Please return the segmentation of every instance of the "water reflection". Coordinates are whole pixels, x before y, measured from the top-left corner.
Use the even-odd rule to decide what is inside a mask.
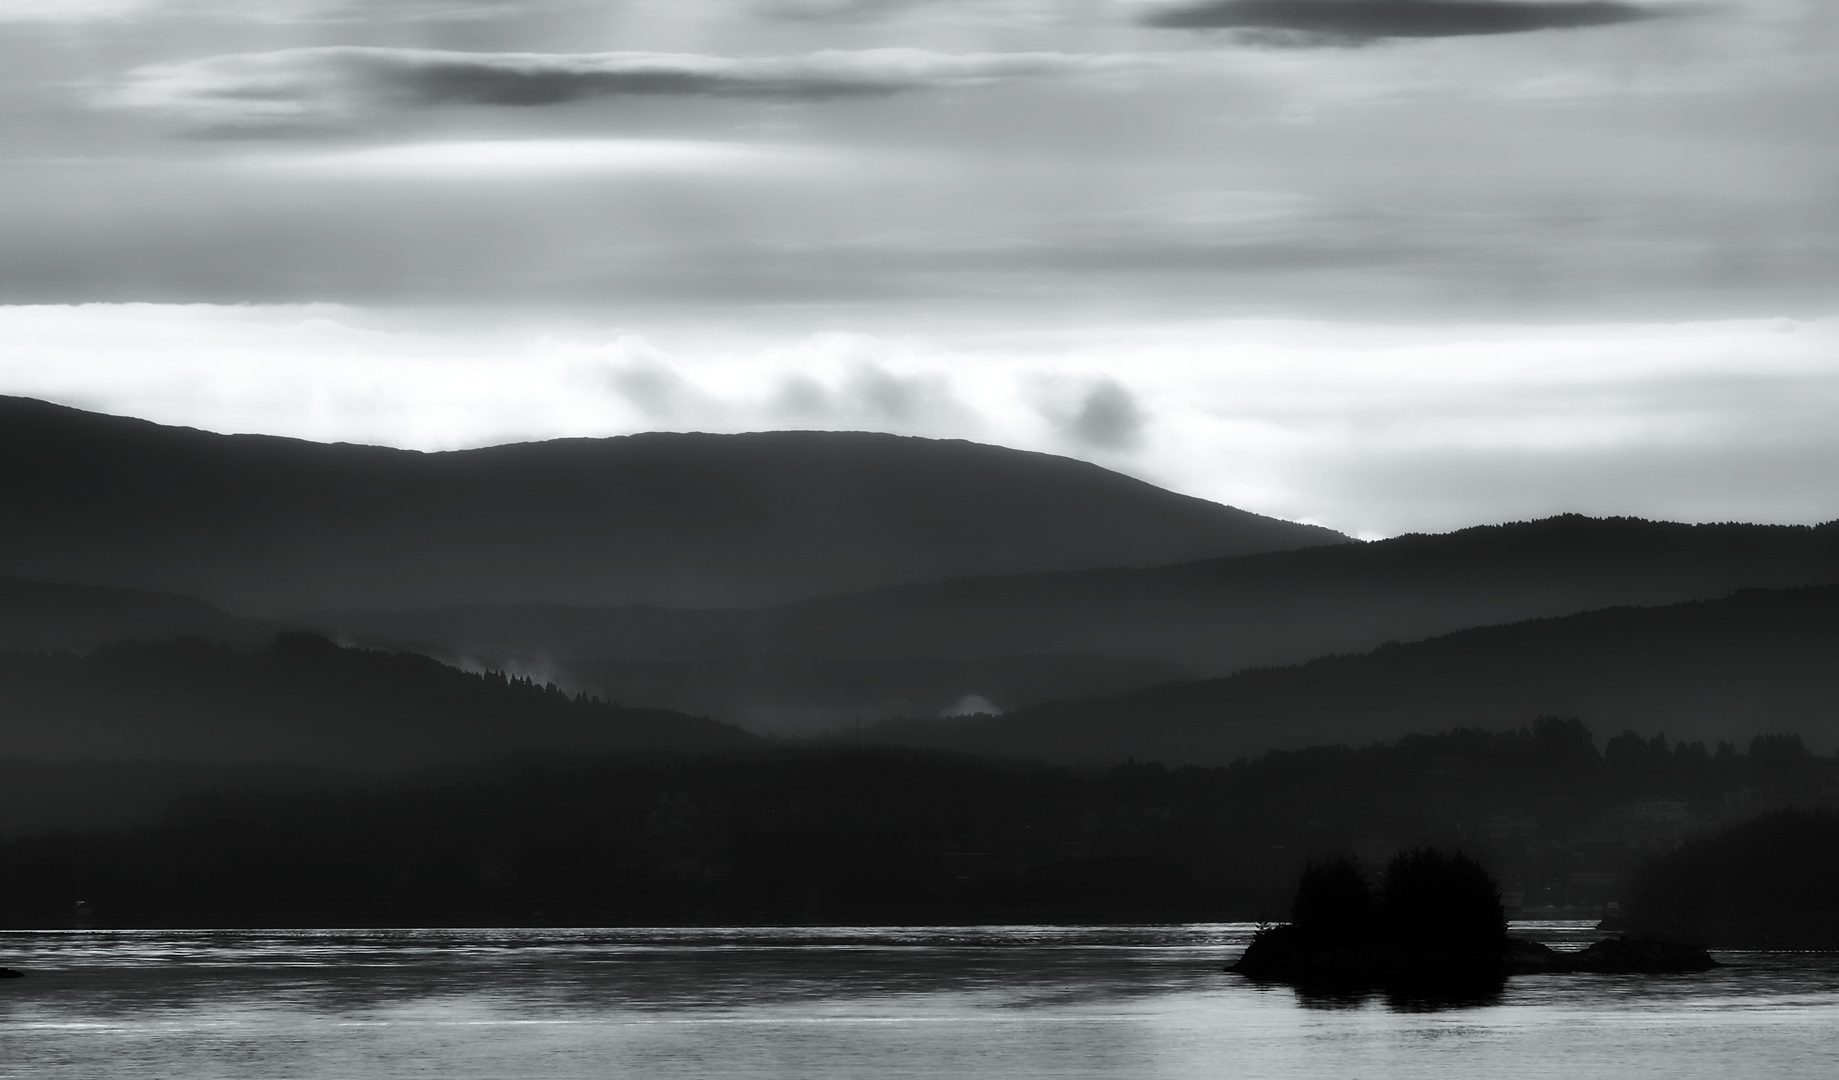
[[[654,931],[115,932],[0,935],[0,964],[30,972],[0,987],[0,1078],[316,1076],[344,1080],[438,1074],[449,1080],[535,1074],[566,1079],[614,1075],[837,1078],[869,1075],[1031,1077],[1466,1077],[1549,1075],[1574,1080],[1627,1075],[1825,1077],[1831,1033],[1839,1022],[1839,958],[1765,954],[1723,955],[1733,966],[1691,977],[1519,976],[1502,983],[1463,986],[1257,987],[1225,972],[1254,930],[1252,926],[876,929],[727,928]],[[1558,947],[1580,947],[1592,935],[1585,926],[1543,925],[1532,932]]]
[[[1335,1011],[1360,1009],[1380,1001],[1393,1012],[1419,1013],[1478,1008],[1500,1004],[1507,987],[1507,977],[1497,974],[1466,975],[1380,980],[1350,979],[1325,979],[1290,982],[1246,980],[1248,984],[1262,991],[1292,994],[1299,1005],[1306,1009]]]

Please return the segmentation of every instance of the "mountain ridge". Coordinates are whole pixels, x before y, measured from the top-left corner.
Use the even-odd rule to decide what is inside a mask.
[[[0,535],[0,575],[164,591],[198,597],[239,614],[273,615],[310,608],[516,602],[664,603],[687,607],[758,605],[875,586],[980,573],[1166,563],[1190,558],[1350,541],[1332,530],[1286,522],[1171,492],[1083,461],[972,443],[860,432],[650,433],[601,439],[565,439],[430,453],[261,435],[225,435],[91,413],[23,398],[0,398],[0,453],[16,465],[0,477],[0,500],[23,525]]]
[[[1465,728],[1506,731],[1540,716],[1578,717],[1595,730],[1664,731],[1673,738],[1714,742],[1784,732],[1803,734],[1824,753],[1839,742],[1839,585],[1782,590],[1744,589],[1726,597],[1654,607],[1619,607],[1463,630],[1416,642],[1386,644],[1367,652],[1319,657],[1303,664],[1254,668],[1225,678],[1173,683],[1114,695],[1037,705],[999,717],[951,722],[890,721],[865,730],[863,738],[900,745],[1070,761],[1160,760],[1168,764],[1220,764],[1272,750],[1341,743],[1361,745],[1419,731]]]
[[[521,754],[680,753],[754,745],[753,736],[718,721],[662,710],[624,708],[498,672],[465,672],[422,655],[342,648],[318,635],[292,631],[279,634],[265,651],[243,652],[198,639],[110,644],[82,658],[70,653],[0,652],[0,758],[57,761],[88,759],[208,763],[272,763],[358,769],[410,768]]]
[[[0,652],[30,650],[88,653],[99,647],[119,641],[160,641],[190,636],[247,648],[266,645],[277,633],[288,628],[283,622],[236,617],[200,599],[170,593],[0,576]]]
[[[1739,588],[1839,584],[1839,526],[1694,525],[1563,515],[1549,519],[1365,543],[1214,559],[1140,569],[1122,568],[963,578],[809,599],[769,608],[691,611],[654,607],[594,608],[569,605],[467,606],[434,610],[319,612],[294,616],[303,624],[369,641],[422,644],[499,655],[528,650],[556,659],[613,657],[656,661],[765,652],[864,657],[981,657],[1026,653],[1091,654],[1175,662],[1211,677],[1262,664],[1284,664],[1477,626],[1628,604],[1654,605],[1717,597]]]

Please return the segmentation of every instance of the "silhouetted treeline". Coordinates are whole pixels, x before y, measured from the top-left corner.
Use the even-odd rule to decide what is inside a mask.
[[[200,640],[108,645],[87,656],[58,653],[0,653],[0,697],[7,711],[0,732],[0,754],[23,759],[144,759],[199,762],[276,761],[354,768],[399,767],[462,761],[515,752],[693,751],[748,745],[753,737],[716,721],[658,710],[627,709],[501,673],[468,673],[419,655],[342,648],[315,634],[283,633],[266,650],[247,654]]]
[[[1620,735],[1600,754],[1581,723],[1549,719],[1512,733],[1452,732],[1359,749],[1318,748],[1208,769],[1133,762],[1095,772],[885,748],[768,749],[691,758],[530,763],[415,775],[394,785],[198,794],[175,802],[163,823],[150,829],[28,837],[0,846],[0,909],[17,922],[68,922],[78,903],[101,922],[578,922],[582,923],[1103,921],[1274,917],[1286,909],[1297,873],[1309,859],[1351,853],[1376,866],[1398,851],[1426,845],[1467,851],[1496,875],[1512,908],[1598,914],[1624,891],[1630,870],[1700,831],[1721,828],[1771,801],[1824,798],[1839,761],[1807,755],[1793,738],[1758,740],[1749,752]]]
[[[1635,879],[1627,921],[1632,929],[1730,948],[1839,949],[1839,816],[1831,812],[1788,809],[1747,821],[1724,833],[1695,840],[1644,868]]]
[[[174,799],[201,791],[286,792],[315,791],[333,787],[394,786],[400,779],[393,773],[359,774],[337,769],[269,763],[202,763],[175,761],[72,760],[54,761],[0,758],[0,839],[50,832],[93,831],[145,827],[159,822]]]
[[[178,800],[161,826],[137,831],[28,838],[0,847],[1,908],[26,921],[65,918],[79,900],[94,917],[111,922],[424,921],[663,923],[706,921],[982,921],[992,918],[1196,917],[1219,907],[1218,875],[1189,876],[1179,857],[1196,846],[1192,820],[1173,830],[1132,768],[1108,777],[1081,777],[1058,770],[899,751],[764,751],[676,762],[538,765],[420,778],[395,789],[273,794],[209,793]]]

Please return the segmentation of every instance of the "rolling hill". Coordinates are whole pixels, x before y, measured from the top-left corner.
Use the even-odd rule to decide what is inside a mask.
[[[23,398],[0,398],[0,500],[9,526],[0,533],[0,575],[183,594],[247,616],[332,608],[558,601],[593,605],[647,603],[687,607],[744,606],[958,576],[1129,566],[1347,542],[1331,530],[1284,522],[1182,495],[1076,460],[968,443],[849,432],[771,432],[737,435],[655,433],[604,439],[567,439],[434,454],[252,435],[224,435],[78,411]]]
[[[238,618],[195,598],[137,590],[0,578],[0,652],[28,650],[62,651],[87,653],[102,645],[123,641],[164,641],[186,636],[247,648],[264,646],[285,626],[269,620]]]
[[[1274,749],[1341,743],[1357,745],[1450,728],[1509,729],[1541,716],[1575,717],[1605,736],[1624,728],[1686,740],[1745,743],[1755,734],[1798,733],[1820,754],[1839,746],[1839,586],[1785,590],[1744,590],[1726,598],[1649,608],[1616,608],[1481,628],[1297,665],[1247,671],[1228,678],[1171,684],[1120,695],[1046,704],[996,717],[954,721],[892,721],[865,731],[864,740],[1061,761],[1159,760],[1168,764],[1221,764]]]
[[[0,653],[0,759],[271,763],[369,769],[432,766],[507,755],[693,752],[751,745],[750,735],[709,719],[662,711],[619,708],[523,680],[460,671],[425,657],[343,648],[311,634],[281,633],[267,650],[246,653],[200,640],[109,645],[83,657],[67,653]]]
[[[1539,521],[1155,567],[976,577],[867,591],[757,609],[699,611],[642,606],[599,608],[563,605],[465,606],[422,610],[325,612],[295,617],[305,625],[377,644],[412,644],[472,655],[658,662],[745,656],[981,658],[1036,654],[1090,655],[1172,662],[1209,677],[1488,625],[1624,605],[1656,605],[1723,596],[1739,588],[1839,584],[1839,524],[1816,527],[1681,524],[1568,516]]]

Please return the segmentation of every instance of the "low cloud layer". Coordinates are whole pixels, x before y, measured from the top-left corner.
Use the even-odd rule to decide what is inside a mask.
[[[1149,25],[1190,29],[1225,29],[1283,32],[1327,39],[1368,40],[1391,37],[1426,38],[1506,34],[1615,25],[1652,17],[1648,9],[1611,0],[1520,2],[1516,0],[1214,0],[1156,11],[1144,18]]]
[[[371,47],[324,47],[229,55],[140,67],[102,95],[105,105],[166,113],[204,124],[279,123],[337,118],[368,110],[407,110],[447,106],[547,107],[600,98],[643,97],[735,98],[768,101],[810,101],[878,97],[1011,79],[1061,75],[1121,66],[1126,61],[1049,53],[950,55],[909,48],[819,52],[796,57],[748,58],[641,52],[580,54],[490,53]]]
[[[436,449],[536,438],[669,430],[856,429],[974,440],[1082,457],[1200,497],[1372,537],[1577,511],[1687,520],[1821,521],[1839,517],[1830,463],[1839,457],[1839,320],[1458,327],[1240,322],[1096,327],[1021,335],[962,332],[925,338],[833,333],[714,337],[689,329],[499,323],[456,311],[439,318],[331,307],[127,306],[0,308],[0,391],[176,424]]]

